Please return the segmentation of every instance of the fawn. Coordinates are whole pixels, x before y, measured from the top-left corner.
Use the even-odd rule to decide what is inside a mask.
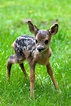
[[[17,63],[18,63],[24,73],[25,77],[27,75],[26,70],[25,70],[23,62],[26,60],[27,60],[30,67],[30,96],[33,97],[34,95],[34,87],[35,73],[35,69],[36,63],[43,65],[47,65],[46,66],[47,71],[51,78],[56,89],[59,89],[58,85],[54,77],[51,66],[49,61],[50,55],[51,57],[52,52],[50,48],[50,42],[52,35],[56,34],[58,31],[58,24],[56,23],[51,26],[49,30],[40,30],[30,21],[26,22],[28,23],[29,29],[35,36],[35,37],[30,36],[26,35],[19,36],[14,42],[12,45],[13,48],[15,52],[15,54],[10,56],[7,62],[7,70],[8,78],[10,78],[10,73],[12,64]]]

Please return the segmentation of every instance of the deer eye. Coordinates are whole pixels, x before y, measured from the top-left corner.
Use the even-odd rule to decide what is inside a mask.
[[[48,40],[45,40],[45,44],[48,44]]]
[[[38,42],[36,38],[36,40],[36,45]]]

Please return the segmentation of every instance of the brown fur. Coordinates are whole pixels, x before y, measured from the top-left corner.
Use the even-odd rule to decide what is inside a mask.
[[[59,89],[58,84],[57,84],[53,74],[52,69],[50,65],[49,59],[52,53],[51,49],[50,48],[50,42],[52,35],[56,34],[58,31],[58,24],[56,23],[52,26],[51,27],[49,30],[40,30],[34,25],[33,25],[31,21],[28,21],[29,30],[35,35],[35,37],[25,36],[21,36],[16,39],[12,45],[13,48],[15,52],[15,54],[10,56],[10,58],[9,58],[7,63],[8,77],[10,77],[10,73],[12,64],[14,63],[18,63],[20,66],[26,77],[27,74],[23,64],[24,61],[27,60],[29,64],[30,68],[30,96],[33,97],[34,95],[34,88],[35,72],[35,67],[37,63],[43,65],[45,65],[47,69],[47,71],[51,78],[56,89]]]

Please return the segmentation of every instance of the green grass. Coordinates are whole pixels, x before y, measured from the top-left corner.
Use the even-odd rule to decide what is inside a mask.
[[[71,59],[71,0],[26,0],[0,0],[0,106],[70,106],[71,104]],[[51,47],[53,51],[53,52],[52,56],[50,60],[54,73],[56,79],[58,83],[61,90],[61,92],[60,94],[55,90],[51,80],[46,71],[46,68],[42,66],[38,65],[37,64],[36,71],[35,90],[35,99],[33,100],[30,99],[29,92],[29,79],[25,78],[21,70],[18,65],[13,65],[12,70],[11,77],[11,81],[9,84],[6,80],[6,71],[7,73],[6,67],[6,63],[8,58],[12,53],[13,55],[13,50],[11,47],[11,45],[16,38],[20,35],[24,33],[27,34],[31,34],[29,30],[28,31],[28,27],[24,22],[22,25],[22,21],[27,18],[31,19],[35,25],[36,24],[40,29],[42,28],[47,29],[52,25],[52,21],[58,19],[59,29],[59,33],[54,36],[53,37],[51,43]],[[26,61],[25,66],[26,68],[29,75],[30,75],[29,71],[29,67]]]

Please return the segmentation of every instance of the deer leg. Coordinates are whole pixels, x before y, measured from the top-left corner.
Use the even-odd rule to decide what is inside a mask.
[[[35,75],[35,65],[34,63],[31,67],[30,65],[30,97],[32,97],[33,99],[34,95],[34,87]]]
[[[11,55],[7,62],[7,75],[10,80],[10,76],[12,64],[17,63],[17,59],[16,55]]]
[[[25,76],[27,76],[27,74],[23,63],[19,64]]]
[[[59,89],[58,85],[55,79],[53,74],[52,69],[49,62],[48,62],[47,66],[46,64],[47,71],[51,78],[54,85],[57,90]]]
[[[8,60],[7,67],[7,75],[10,80],[10,75],[11,71],[12,63],[11,64]]]

